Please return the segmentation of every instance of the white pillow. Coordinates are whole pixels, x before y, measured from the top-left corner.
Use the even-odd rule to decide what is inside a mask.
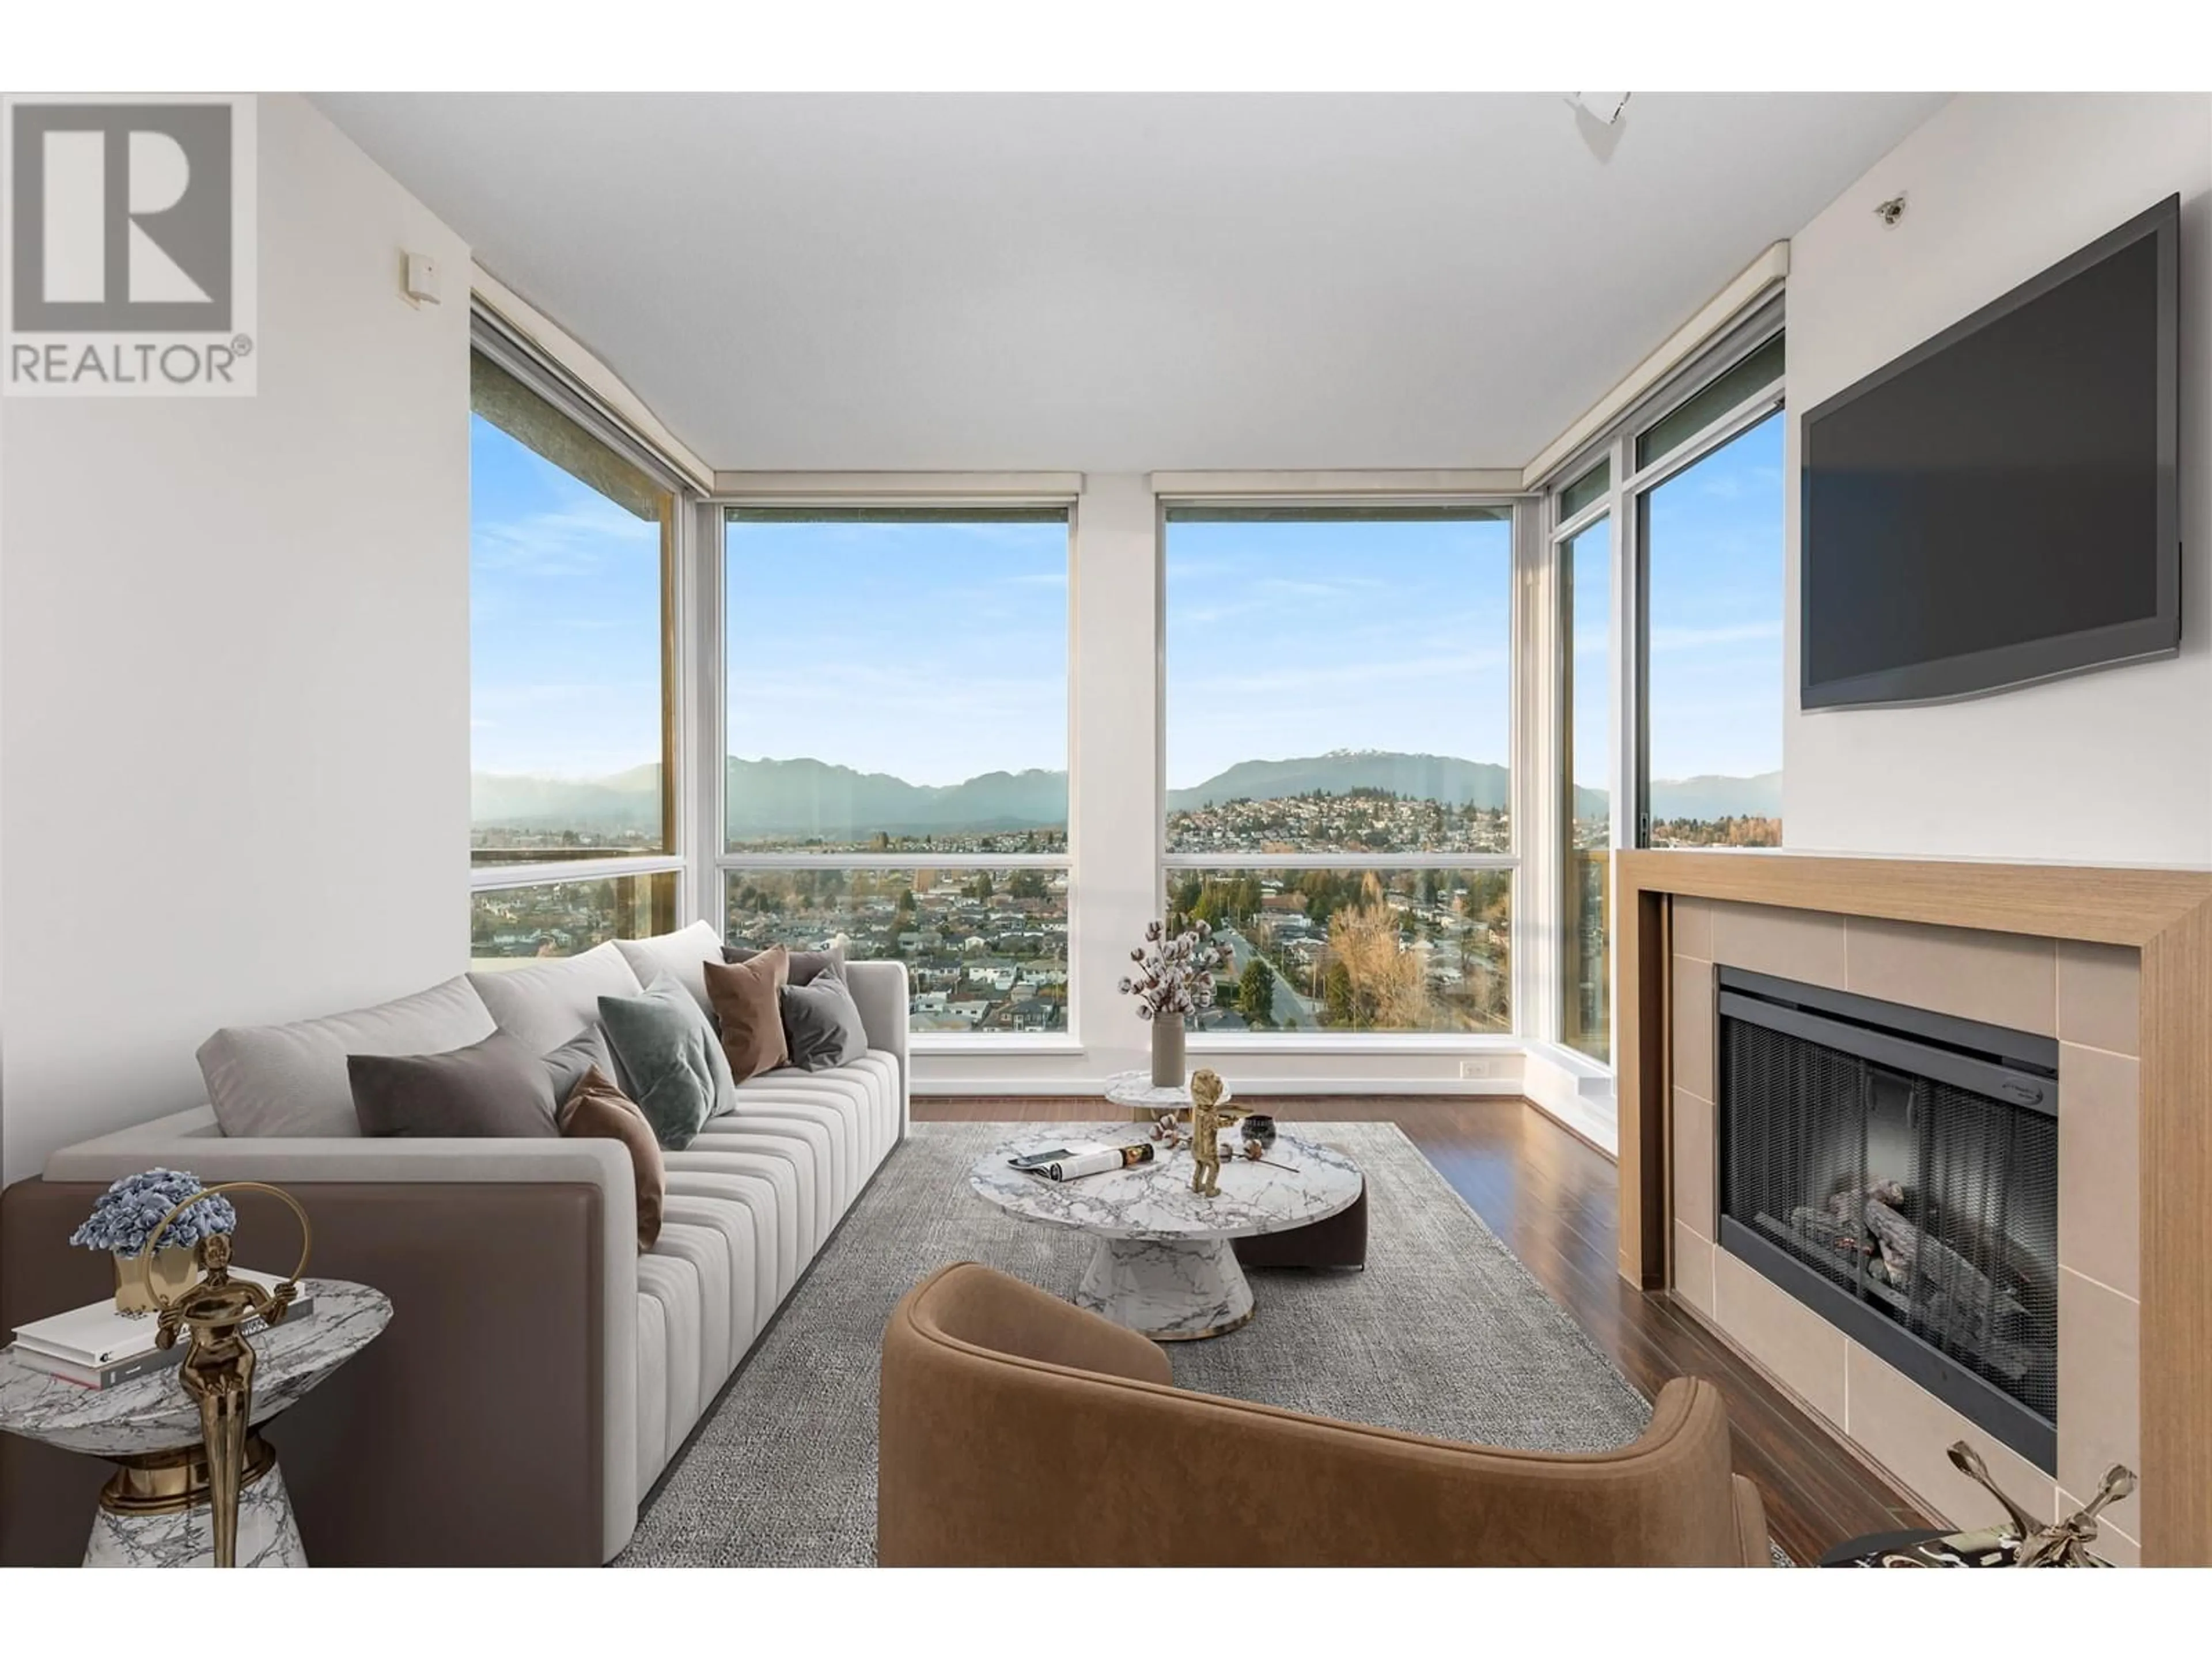
[[[702,921],[678,932],[642,939],[619,939],[613,941],[629,963],[641,986],[649,986],[658,973],[665,972],[680,981],[696,1000],[714,1029],[718,1030],[702,969],[707,962],[723,963],[722,939],[713,925]]]
[[[477,969],[466,975],[499,1027],[514,1036],[540,1056],[549,1054],[586,1028],[595,1028],[599,1021],[598,999],[601,994],[631,997],[641,994],[643,988],[626,957],[611,940],[572,957],[548,960],[528,959],[513,969]]]
[[[346,1060],[349,1054],[398,1057],[444,1053],[483,1041],[495,1030],[492,1016],[465,976],[457,976],[427,990],[367,1008],[285,1024],[219,1030],[199,1047],[198,1057],[216,1115],[226,1137],[240,1138],[283,1136],[331,1137],[359,1135]]]

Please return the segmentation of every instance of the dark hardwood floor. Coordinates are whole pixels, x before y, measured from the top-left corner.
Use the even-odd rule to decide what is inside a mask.
[[[1241,1100],[1286,1121],[1395,1121],[1455,1189],[1590,1334],[1647,1397],[1675,1376],[1705,1376],[1723,1390],[1733,1431],[1735,1468],[1759,1486],[1774,1537],[1796,1561],[1810,1563],[1837,1541],[1865,1533],[1934,1523],[1904,1494],[1869,1468],[1668,1295],[1646,1293],[1620,1279],[1617,1267],[1614,1164],[1534,1107],[1518,1099],[1305,1097]],[[1109,1121],[1117,1115],[1101,1100],[1079,1098],[927,1097],[913,1103],[918,1121]]]

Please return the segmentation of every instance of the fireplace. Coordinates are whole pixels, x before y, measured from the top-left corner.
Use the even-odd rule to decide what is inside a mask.
[[[1724,966],[1717,969],[1720,1243],[1736,1257],[2049,1474],[2056,1470],[2057,1336],[2057,1044],[2051,1039]]]

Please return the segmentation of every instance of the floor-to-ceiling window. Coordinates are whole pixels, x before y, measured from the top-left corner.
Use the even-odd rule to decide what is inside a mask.
[[[1781,392],[1783,341],[1778,335],[1654,422],[1637,437],[1634,495],[1640,566],[1642,672],[1639,842],[1652,847],[1779,846],[1781,839],[1781,755],[1783,717],[1784,484]]]
[[[526,365],[505,365],[481,349],[472,356],[471,443],[471,957],[484,965],[574,953],[611,938],[645,935],[676,926],[682,879],[674,792],[672,586],[678,516],[678,490],[610,435],[592,430],[589,414],[526,383]]]
[[[1513,736],[1512,510],[1492,505],[1255,506],[1171,502],[1164,511],[1164,902],[1170,913],[1206,920],[1223,933],[1232,956],[1201,1030],[1308,1034],[1480,1032],[1510,1030],[1515,848],[1510,764]]]
[[[1603,1063],[1610,1059],[1610,862],[1615,689],[1611,672],[1613,570],[1608,461],[1602,461],[1563,490],[1557,507],[1564,522],[1555,541],[1560,600],[1559,629],[1561,669],[1561,854],[1559,894],[1560,1041]]]
[[[732,943],[818,946],[842,937],[851,957],[902,959],[908,966],[915,1031],[994,1036],[1063,1031],[1068,1028],[1072,866],[1068,842],[1068,507],[1056,504],[963,507],[731,506],[723,537],[723,768],[720,924]]]
[[[1779,845],[1783,690],[1784,487],[1782,450],[1784,337],[1773,312],[1745,324],[1707,359],[1583,448],[1549,491],[1551,581],[1557,598],[1557,924],[1541,935],[1556,956],[1559,1040],[1592,1059],[1611,1060],[1611,851],[1615,846],[1752,847]],[[1625,790],[1627,809],[1615,811],[1613,796]]]

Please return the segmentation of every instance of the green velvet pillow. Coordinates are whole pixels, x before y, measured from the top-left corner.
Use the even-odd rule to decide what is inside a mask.
[[[735,1091],[716,1036],[690,991],[672,975],[663,972],[637,997],[600,996],[598,1000],[602,1024],[619,1073],[623,1091],[641,1109],[663,1149],[675,1151],[688,1146],[727,1091]]]

